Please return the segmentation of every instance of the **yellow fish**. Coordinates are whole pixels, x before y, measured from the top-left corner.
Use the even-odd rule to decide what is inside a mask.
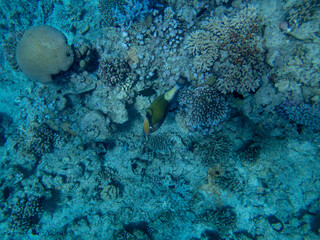
[[[157,97],[152,103],[146,110],[146,116],[144,120],[144,132],[145,134],[149,134],[156,131],[156,130],[160,128],[166,117],[173,99],[176,93],[181,87],[184,83],[184,80],[181,79],[176,83],[174,87],[165,93]]]

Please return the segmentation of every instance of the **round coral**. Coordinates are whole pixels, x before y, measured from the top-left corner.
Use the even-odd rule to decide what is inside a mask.
[[[74,55],[71,47],[67,45],[67,38],[58,30],[50,26],[41,26],[35,26],[26,31],[16,47],[16,60],[21,70],[30,78],[35,81],[38,81],[44,83],[52,82],[52,75],[57,74],[62,71],[67,71],[72,64],[74,59]]]

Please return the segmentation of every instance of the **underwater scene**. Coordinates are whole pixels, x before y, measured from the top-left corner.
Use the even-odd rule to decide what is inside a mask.
[[[309,240],[320,240],[320,0],[5,0],[0,1],[0,239],[9,240],[95,240]]]

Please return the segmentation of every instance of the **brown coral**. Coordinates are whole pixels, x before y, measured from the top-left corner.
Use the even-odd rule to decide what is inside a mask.
[[[260,78],[266,71],[266,65],[264,62],[264,56],[265,52],[262,46],[262,33],[261,35],[262,22],[257,13],[256,7],[249,5],[232,18],[226,17],[220,19],[212,18],[203,23],[203,29],[198,30],[193,33],[187,38],[186,45],[187,49],[195,56],[193,64],[197,72],[213,71],[217,78],[217,87],[222,93],[233,92],[237,92],[243,95],[251,91],[255,91],[260,85]]]
[[[52,75],[57,74],[61,71],[67,71],[73,62],[73,52],[70,46],[68,46],[66,37],[58,30],[52,27],[43,25],[44,26],[35,26],[26,31],[17,46],[16,51],[16,59],[20,68],[27,76],[33,80],[42,82],[43,83],[47,83],[52,81]]]

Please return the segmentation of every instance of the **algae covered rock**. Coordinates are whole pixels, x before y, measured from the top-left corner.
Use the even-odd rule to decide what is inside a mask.
[[[60,31],[53,27],[44,25],[33,27],[26,31],[16,47],[16,60],[21,70],[30,78],[35,81],[38,81],[44,83],[52,82],[52,75],[57,74],[62,71],[67,71],[72,64],[74,59],[73,49],[67,45],[67,39]]]
[[[108,129],[109,123],[110,123],[109,119],[104,117],[100,112],[96,111],[88,111],[84,116],[81,121],[80,126],[84,137],[96,141],[103,141],[110,137],[111,133]]]

